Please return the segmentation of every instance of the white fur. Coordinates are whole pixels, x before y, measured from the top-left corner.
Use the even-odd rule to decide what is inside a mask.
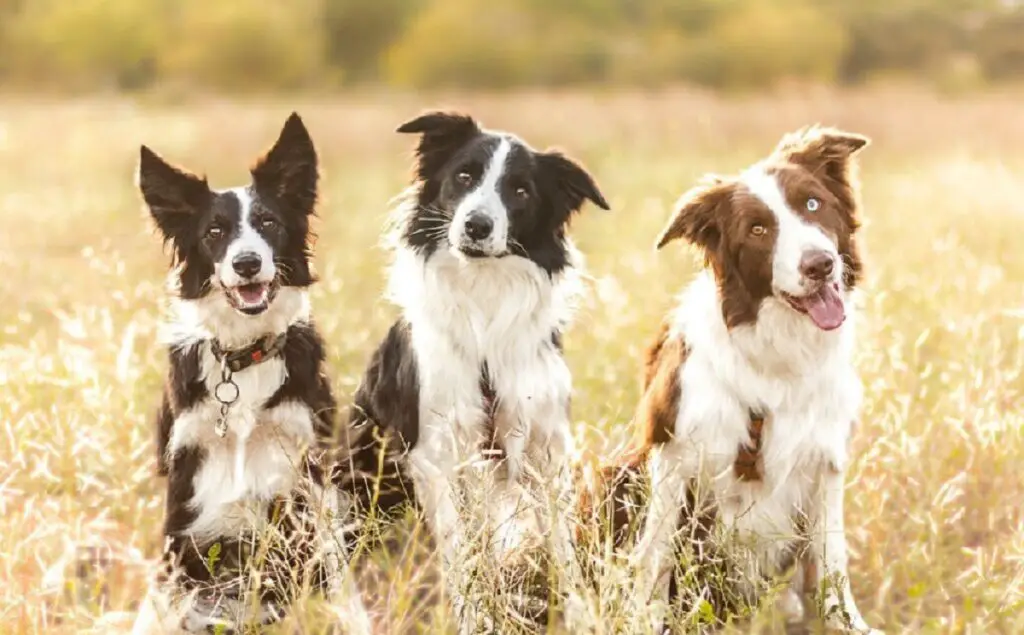
[[[720,521],[748,551],[749,575],[777,572],[785,549],[798,534],[797,519],[807,516],[818,583],[836,573],[843,581],[828,587],[825,610],[840,603],[849,613],[854,630],[870,630],[856,608],[847,579],[842,496],[848,441],[862,401],[862,386],[851,361],[856,326],[852,307],[844,324],[832,332],[821,331],[812,321],[773,296],[763,301],[756,322],[728,329],[722,317],[719,290],[709,271],[703,273],[685,290],[672,321],[673,336],[682,337],[690,350],[680,375],[680,407],[672,442],[653,450],[650,461],[653,492],[647,520],[633,559],[646,575],[637,592],[639,602],[665,597],[673,552],[672,540],[689,481],[697,479],[699,490],[713,499]],[[781,276],[780,290],[799,291],[801,281],[791,278],[804,248],[827,248],[836,253],[836,246],[819,230],[799,220],[786,205],[776,181],[756,170],[744,174],[744,182],[779,216],[780,244],[775,253],[775,275]],[[750,445],[749,420],[751,410],[770,414],[762,436],[762,482],[748,482],[737,479],[733,466],[740,445]]]
[[[553,522],[536,500],[537,488],[568,500],[568,462],[573,446],[568,410],[571,387],[571,372],[551,339],[553,331],[562,331],[569,321],[580,286],[575,268],[568,268],[553,278],[529,260],[516,256],[493,259],[464,260],[443,249],[428,258],[400,248],[391,275],[390,294],[412,327],[412,346],[418,365],[420,382],[419,439],[407,460],[419,499],[442,546],[445,564],[451,570],[458,562],[463,539],[460,512],[466,512],[498,533],[495,546],[500,553],[514,552],[528,540],[551,534],[568,564],[572,561],[567,509]],[[484,440],[486,422],[480,389],[480,372],[486,362],[499,403],[495,424],[497,435],[508,459],[500,470],[475,468],[494,464],[480,459],[479,448]],[[486,489],[478,508],[462,509],[462,478],[474,480],[473,489]],[[531,488],[531,482],[545,487]]]
[[[830,254],[834,262],[839,262],[838,247],[819,226],[804,221],[791,209],[777,179],[766,172],[762,165],[756,165],[741,174],[740,181],[773,212],[777,222],[777,231],[773,262],[773,289],[795,296],[804,296],[810,289],[799,268],[801,259],[806,252],[820,250]],[[837,282],[841,279],[841,267],[834,267],[833,280]]]
[[[512,145],[508,137],[502,136],[496,149],[475,188],[466,194],[455,209],[449,229],[449,243],[455,246],[472,244],[490,255],[499,255],[508,251],[508,238],[510,222],[508,211],[502,199],[499,185],[504,172]],[[493,222],[492,233],[477,246],[465,234],[465,222],[471,213],[483,214]]]
[[[215,275],[223,286],[229,288],[252,282],[260,282],[269,283],[277,276],[272,249],[263,237],[253,227],[251,217],[253,197],[248,187],[238,187],[226,191],[235,195],[239,202],[241,210],[236,236],[228,246],[222,261],[215,263]],[[231,265],[235,257],[249,252],[260,257],[261,269],[254,277],[242,279]]]

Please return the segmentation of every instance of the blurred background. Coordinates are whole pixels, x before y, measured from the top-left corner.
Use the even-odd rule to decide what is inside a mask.
[[[0,80],[6,88],[76,91],[202,88],[223,91],[325,90],[368,84],[410,88],[500,88],[578,85],[652,86],[685,83],[730,90],[764,89],[792,80],[853,84],[903,77],[922,79],[948,90],[968,90],[1024,75],[1024,4],[1019,0],[504,0],[292,0],[285,2],[247,0],[0,0]]]

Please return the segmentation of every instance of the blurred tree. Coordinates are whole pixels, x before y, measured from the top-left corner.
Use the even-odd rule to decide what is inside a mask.
[[[992,13],[976,34],[976,48],[982,68],[988,78],[995,80],[1024,80],[1024,6],[1017,5]]]
[[[512,2],[497,6],[488,0],[434,0],[431,5],[418,15],[402,38],[388,51],[385,78],[396,84],[416,87],[447,86],[494,88],[526,84],[567,84],[600,77],[606,62],[604,51],[607,45],[587,23],[571,19],[572,5],[568,5],[568,15],[561,13],[567,7],[560,7],[543,16],[531,10],[531,2]]]
[[[745,0],[730,3],[731,10],[720,12],[694,46],[687,62],[687,74],[689,78],[709,85],[733,89],[766,87],[781,79],[796,78],[828,81],[834,79],[840,62],[848,46],[848,37],[841,23],[819,8],[813,0]]]
[[[1001,0],[861,0],[854,2],[831,0],[829,4],[833,13],[846,27],[849,33],[851,46],[841,65],[840,78],[847,82],[859,82],[878,74],[897,72],[932,75],[945,64],[951,62],[957,53],[969,49],[970,29],[979,22],[985,12],[992,11]]]
[[[172,79],[220,89],[241,90],[268,88],[291,88],[312,84],[318,80],[323,70],[324,47],[318,0],[292,0],[288,3],[262,2],[258,0],[179,0],[173,7],[171,40],[162,48],[159,60],[160,70]]]
[[[16,51],[16,56],[8,62],[7,74],[18,81],[46,85],[58,84],[83,89],[111,88],[130,89],[144,86],[152,80],[155,70],[154,62],[160,42],[161,31],[158,9],[161,0],[138,0],[134,2],[119,0],[36,0],[20,3],[8,1],[7,9],[13,13],[5,12],[5,49]]]
[[[327,63],[343,70],[346,78],[355,81],[379,80],[384,53],[406,29],[410,21],[422,8],[427,0],[323,0],[323,24]]]

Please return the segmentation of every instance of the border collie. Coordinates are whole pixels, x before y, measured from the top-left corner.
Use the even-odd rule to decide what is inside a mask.
[[[374,353],[356,398],[349,432],[359,431],[356,447],[357,467],[367,475],[386,474],[407,479],[437,541],[450,586],[469,540],[480,536],[472,522],[489,531],[491,552],[504,562],[551,535],[564,564],[571,561],[571,539],[565,514],[555,523],[545,520],[537,499],[545,488],[559,497],[568,497],[572,442],[570,419],[571,374],[562,353],[561,340],[579,292],[580,258],[566,233],[571,218],[588,200],[606,210],[608,205],[591,176],[581,166],[556,151],[538,152],[512,134],[482,129],[472,117],[462,114],[433,112],[404,123],[397,132],[421,135],[416,152],[415,178],[401,205],[389,295],[403,312]],[[376,461],[383,454],[372,441],[381,438],[397,440],[388,450],[401,449],[383,470]],[[378,500],[389,507],[405,499],[399,484]],[[467,503],[474,490],[481,498]]]
[[[726,564],[728,591],[735,597],[757,599],[756,579],[782,573],[793,562],[798,567],[789,591],[799,594],[806,576],[820,592],[819,605],[828,626],[871,632],[855,605],[848,579],[843,507],[848,445],[862,399],[862,387],[853,364],[854,314],[851,298],[862,270],[855,237],[859,224],[859,192],[854,155],[869,142],[865,137],[833,129],[812,127],[785,136],[771,155],[734,177],[713,177],[683,195],[674,214],[656,242],[659,249],[679,238],[699,248],[707,266],[684,292],[647,356],[643,396],[634,419],[643,438],[641,456],[650,480],[650,497],[632,561],[639,571],[636,602],[653,602],[656,623],[661,623],[678,556],[678,537],[697,562]],[[721,596],[704,586],[713,607]],[[802,603],[789,608],[802,615]],[[706,586],[711,575],[697,577]]]
[[[137,185],[161,235],[172,248],[173,317],[165,333],[170,369],[157,419],[158,470],[167,477],[164,568],[137,618],[134,633],[198,631],[221,624],[274,621],[298,584],[327,592],[333,601],[348,602],[346,619],[368,633],[366,617],[348,576],[340,526],[343,499],[315,458],[331,445],[335,428],[335,401],[324,369],[325,347],[311,320],[307,289],[313,284],[311,219],[317,202],[318,162],[314,145],[298,114],[291,114],[272,148],[251,168],[251,185],[224,190],[212,190],[205,179],[170,165],[147,147],[141,148]],[[253,590],[259,599],[252,603],[242,594]]]

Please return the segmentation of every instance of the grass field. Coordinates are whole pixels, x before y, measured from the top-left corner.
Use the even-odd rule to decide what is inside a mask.
[[[676,197],[706,171],[733,172],[768,152],[782,133],[813,121],[836,125],[873,137],[862,157],[867,271],[857,360],[866,388],[866,403],[855,441],[846,511],[854,592],[869,623],[893,633],[1024,633],[1024,111],[1019,94],[947,101],[914,90],[890,89],[850,93],[820,91],[731,100],[681,91],[655,94],[528,94],[500,97],[366,96],[236,103],[213,100],[172,106],[106,99],[59,102],[19,99],[0,101],[0,536],[0,633],[113,632],[131,622],[103,612],[131,611],[145,590],[146,562],[159,554],[163,482],[155,476],[151,415],[158,403],[165,354],[155,343],[167,260],[132,187],[139,143],[208,175],[216,187],[242,183],[251,160],[272,141],[289,111],[299,110],[318,144],[325,174],[317,259],[322,281],[313,292],[314,312],[328,343],[336,392],[347,404],[374,344],[395,313],[380,297],[386,255],[377,247],[389,199],[406,184],[412,140],[392,133],[396,125],[428,106],[466,107],[488,125],[514,131],[536,146],[559,145],[585,162],[596,176],[614,211],[586,210],[573,229],[592,276],[588,301],[566,343],[575,381],[574,414],[582,444],[599,454],[623,440],[637,393],[639,357],[675,294],[694,272],[697,258],[681,246],[656,254],[651,246]],[[410,589],[423,572],[397,564],[377,583],[373,595],[383,632],[414,632]],[[117,561],[107,571],[106,608],[66,589],[76,578],[67,554],[94,542],[105,544]],[[606,633],[629,615],[602,615]]]

